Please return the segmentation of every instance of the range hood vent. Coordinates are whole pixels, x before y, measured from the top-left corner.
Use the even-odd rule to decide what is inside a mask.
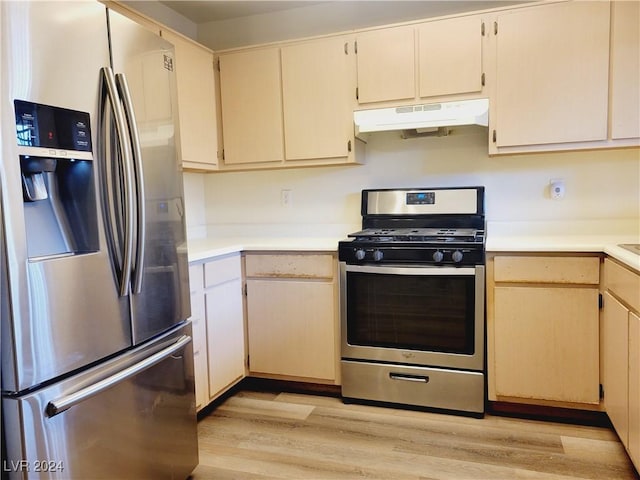
[[[469,100],[416,105],[358,111],[354,111],[354,122],[357,135],[361,133],[402,130],[420,130],[425,129],[436,130],[441,127],[446,127],[472,125],[488,126],[488,115],[489,103],[488,99]]]

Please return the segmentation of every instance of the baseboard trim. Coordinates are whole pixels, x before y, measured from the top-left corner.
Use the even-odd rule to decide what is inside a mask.
[[[513,417],[575,424],[601,427],[612,428],[611,422],[605,412],[573,409],[569,408],[502,402],[489,401],[487,405],[487,413],[492,415],[501,416],[509,416]]]

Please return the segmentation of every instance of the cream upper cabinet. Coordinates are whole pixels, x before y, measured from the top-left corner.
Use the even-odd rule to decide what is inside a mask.
[[[356,162],[353,123],[353,113],[355,82],[355,60],[350,37],[337,36],[312,41],[291,43],[276,47],[233,51],[220,55],[220,77],[224,147],[224,169],[247,169],[336,164]]]
[[[222,126],[224,149],[224,165],[231,165],[281,162],[284,160],[283,122],[280,57],[280,47],[265,48],[237,51],[219,55]]]
[[[359,33],[356,38],[357,44],[357,66],[358,100],[360,104],[385,101],[411,99],[415,97],[415,26],[404,26]]]
[[[355,100],[355,59],[351,37],[333,37],[331,38],[296,44],[282,47],[282,85],[284,121],[285,156],[287,161],[298,160],[348,157],[353,150],[354,134],[352,113]]]
[[[493,400],[562,406],[599,405],[599,315],[598,294],[600,258],[596,257],[549,255],[496,255],[490,257],[488,263],[487,336],[489,388],[489,399]]]
[[[430,21],[419,24],[373,30],[357,34],[357,56],[358,100],[360,104],[395,101],[419,101],[424,98],[481,92],[483,88],[482,77],[483,21],[480,15]]]
[[[427,97],[476,92],[481,92],[483,87],[482,76],[483,72],[482,59],[482,38],[484,34],[483,23],[481,16],[463,17],[429,22],[419,25],[418,30],[419,97]]]
[[[611,48],[611,139],[640,138],[640,2],[636,1],[613,1],[612,19]]]
[[[493,101],[495,107],[490,114],[490,129],[495,133],[493,149],[504,147],[598,141],[607,140],[608,83],[609,73],[609,30],[610,6],[608,2],[585,2],[577,1],[510,10],[498,14],[495,28],[496,56],[496,81]]]
[[[180,144],[179,151],[183,168],[187,168],[207,170],[216,169],[218,161],[218,132],[216,98],[216,81],[214,73],[214,59],[213,52],[178,34],[164,28],[161,32],[162,37],[172,43],[175,49],[175,61],[178,102],[178,120]]]

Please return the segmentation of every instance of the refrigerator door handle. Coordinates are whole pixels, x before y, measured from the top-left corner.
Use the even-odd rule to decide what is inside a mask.
[[[145,204],[144,175],[140,142],[134,110],[130,92],[126,78],[124,74],[119,73],[115,75],[117,87],[124,104],[124,112],[128,123],[129,137],[132,149],[134,174],[136,189],[137,218],[136,239],[136,257],[133,266],[133,293],[138,294],[141,292],[145,251],[146,217]]]
[[[124,191],[124,231],[123,235],[124,243],[121,272],[119,272],[119,296],[127,296],[129,289],[129,284],[131,280],[131,273],[133,246],[133,230],[135,221],[132,200],[134,191],[131,155],[122,107],[119,100],[115,78],[112,70],[108,67],[101,68],[102,100],[99,107],[104,110],[106,98],[108,99],[114,116],[118,142],[123,164],[122,172]],[[116,209],[111,206],[109,216],[111,220],[110,227],[113,231],[113,220],[112,215],[119,215]],[[106,125],[99,130],[101,135],[105,134]],[[101,122],[104,115],[104,111],[100,111]],[[113,239],[115,234],[112,230],[110,233]],[[106,157],[103,163],[107,163]],[[103,187],[108,190],[108,186]]]
[[[191,341],[191,337],[187,335],[183,335],[172,345],[161,350],[141,361],[133,365],[126,368],[115,374],[75,392],[48,402],[45,411],[48,417],[52,417],[61,413],[78,404],[134,376],[174,355],[177,352],[183,349]]]

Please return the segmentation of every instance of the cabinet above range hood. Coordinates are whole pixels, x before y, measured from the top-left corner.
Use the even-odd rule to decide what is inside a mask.
[[[489,102],[487,98],[479,99],[415,105],[354,111],[354,122],[356,134],[387,131],[413,131],[419,134],[423,132],[427,134],[446,135],[447,127],[473,125],[488,126],[488,118]]]

